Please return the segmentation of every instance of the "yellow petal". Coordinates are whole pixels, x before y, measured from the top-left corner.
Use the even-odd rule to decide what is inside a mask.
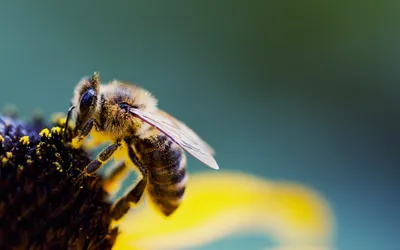
[[[194,246],[207,243],[235,232],[250,230],[254,232],[263,232],[278,244],[295,243],[321,243],[329,242],[332,232],[332,217],[326,202],[312,190],[297,184],[274,182],[270,182],[247,174],[218,171],[194,175],[189,179],[185,199],[176,212],[166,219],[147,205],[126,216],[119,225],[121,233],[118,238],[114,249],[164,249]]]

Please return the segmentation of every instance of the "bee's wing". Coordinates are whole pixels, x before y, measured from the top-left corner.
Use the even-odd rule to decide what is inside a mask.
[[[210,154],[214,155],[215,153],[214,149],[209,145],[202,139],[190,128],[185,124],[166,112],[162,110],[158,109],[158,114],[159,114],[165,117],[169,120],[183,133],[193,141],[195,142],[203,148],[207,150]]]
[[[186,151],[199,160],[210,167],[215,169],[219,169],[218,165],[212,155],[213,154],[213,150],[195,134],[196,133],[185,125],[174,118],[171,119],[172,116],[163,111],[160,111],[156,113],[149,113],[135,108],[131,108],[130,111],[131,114],[139,118],[143,121],[155,127],[179,145]]]

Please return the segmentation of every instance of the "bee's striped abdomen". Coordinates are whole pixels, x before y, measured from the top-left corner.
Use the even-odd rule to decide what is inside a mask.
[[[182,148],[173,142],[167,137],[163,135],[160,135],[154,148],[143,155],[148,159],[144,159],[145,165],[147,165],[149,174],[148,179],[147,191],[151,200],[164,215],[168,216],[176,210],[180,204],[183,198],[187,181],[186,160],[185,154]]]

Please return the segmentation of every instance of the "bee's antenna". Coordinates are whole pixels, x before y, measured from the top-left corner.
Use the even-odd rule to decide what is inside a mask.
[[[68,126],[69,120],[72,113],[72,110],[76,107],[74,106],[70,106],[68,110],[67,117],[65,122],[64,131],[64,136],[63,136],[65,141],[66,141],[66,137]]]

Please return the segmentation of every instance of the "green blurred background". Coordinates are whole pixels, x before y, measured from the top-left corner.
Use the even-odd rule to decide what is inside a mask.
[[[74,87],[79,79],[95,70],[100,71],[103,82],[116,78],[139,83],[157,96],[161,107],[184,121],[215,147],[219,164],[224,169],[242,170],[276,180],[291,180],[304,183],[320,191],[332,204],[338,223],[336,245],[340,249],[396,249],[400,242],[399,196],[399,128],[400,30],[399,1],[145,1],[73,1],[61,4],[54,1],[0,1],[0,106],[10,103],[16,104],[23,116],[28,117],[34,108],[41,108],[47,116],[58,111],[66,111]],[[234,246],[239,249],[257,249],[267,245],[265,238],[253,236],[225,239],[203,248],[217,249]],[[191,158],[189,162],[191,172],[206,170],[203,165]]]

